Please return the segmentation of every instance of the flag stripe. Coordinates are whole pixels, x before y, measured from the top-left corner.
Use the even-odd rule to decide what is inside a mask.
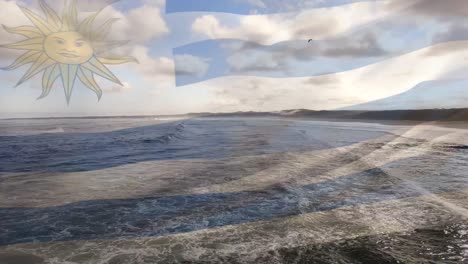
[[[311,7],[315,8],[340,6],[353,3],[364,2],[377,2],[374,0],[339,0],[317,1],[310,1],[292,0],[288,1],[268,0],[225,0],[221,1],[205,0],[193,0],[189,1],[183,0],[166,0],[166,13],[193,12],[219,12],[237,14],[243,14],[245,15],[254,13],[259,14],[265,14],[280,13],[285,11],[285,9],[289,11],[296,11],[304,8]],[[383,2],[385,1],[377,0]]]

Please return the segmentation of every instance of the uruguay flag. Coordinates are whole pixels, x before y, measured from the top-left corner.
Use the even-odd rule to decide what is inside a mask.
[[[297,102],[314,94],[319,95],[322,100],[334,100],[337,94],[354,94],[353,102],[364,104],[398,95],[417,87],[428,86],[430,91],[438,91],[435,87],[446,86],[448,82],[464,85],[467,52],[468,36],[463,29],[468,23],[467,14],[461,11],[466,3],[460,0],[451,1],[449,5],[443,6],[436,0],[408,0],[356,1],[350,0],[314,1],[231,0],[218,1],[200,0],[194,1],[166,0],[166,14],[183,13],[198,14],[191,25],[192,32],[200,36],[200,41],[173,48],[177,87],[194,84],[210,86],[224,86],[226,93],[245,85],[246,81],[252,83],[251,89],[281,86],[285,89],[277,93],[296,92],[302,96],[289,99]],[[303,105],[310,106],[310,102]]]

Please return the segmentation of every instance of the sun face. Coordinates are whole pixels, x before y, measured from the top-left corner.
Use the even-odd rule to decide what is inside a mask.
[[[57,32],[59,33],[54,33],[48,36],[47,37],[44,42],[44,49],[46,54],[52,59],[59,63],[68,64],[82,64],[88,61],[93,56],[94,52],[90,42],[88,42],[83,35],[77,32]]]
[[[20,80],[17,86],[28,80],[39,73],[43,73],[42,80],[42,93],[39,99],[46,97],[50,92],[56,80],[60,77],[64,88],[67,101],[69,103],[76,78],[80,80],[85,86],[95,92],[100,100],[102,91],[94,78],[95,74],[120,85],[122,84],[115,75],[107,68],[104,64],[120,64],[130,62],[136,62],[135,58],[112,55],[108,51],[127,43],[123,41],[109,41],[105,39],[110,32],[112,24],[117,20],[112,18],[96,29],[93,28],[93,23],[99,12],[88,17],[79,23],[78,21],[75,1],[70,1],[69,5],[65,5],[65,9],[61,18],[44,0],[39,1],[42,11],[47,15],[45,19],[24,7],[19,7],[35,26],[22,26],[14,28],[3,26],[6,31],[26,37],[27,39],[19,42],[0,46],[6,48],[23,50],[27,51],[5,70],[13,70],[27,64],[33,64]]]

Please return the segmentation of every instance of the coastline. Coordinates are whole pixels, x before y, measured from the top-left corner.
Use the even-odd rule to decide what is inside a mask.
[[[368,111],[342,110],[320,111],[303,109],[287,110],[267,112],[256,112],[252,111],[246,112],[239,112],[213,113],[209,112],[191,113],[171,115],[120,115],[98,116],[59,116],[0,118],[0,120],[45,120],[68,119],[115,119],[138,118],[169,119],[204,118],[237,117],[256,117],[296,118],[323,121],[352,122],[378,123],[393,124],[403,124],[413,125],[432,122],[436,124],[445,126],[466,127],[462,124],[468,124],[468,108],[461,108],[457,109],[419,109],[397,110]]]

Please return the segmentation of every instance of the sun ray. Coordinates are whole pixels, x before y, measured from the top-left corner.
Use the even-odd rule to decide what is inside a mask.
[[[25,50],[31,50],[42,51],[43,49],[43,43],[45,38],[43,37],[39,37],[41,38],[36,38],[28,39],[14,43],[1,45],[0,46],[1,47],[12,49]]]
[[[123,64],[131,62],[135,62],[138,63],[138,61],[136,58],[128,56],[129,57],[122,57],[115,55],[110,55],[103,57],[98,57],[97,59],[103,64],[108,64],[112,65]]]
[[[122,85],[122,84],[118,78],[103,64],[100,61],[93,57],[87,62],[81,65],[83,67],[101,76],[102,77],[120,85]]]
[[[73,25],[76,31],[78,24],[78,18],[76,6],[76,0],[68,0],[70,1],[69,8],[70,23]]]
[[[110,32],[111,29],[114,23],[121,19],[118,18],[113,18],[108,20],[103,24],[102,24],[98,30],[96,30],[95,34],[93,37],[95,40],[100,41],[104,40]]]
[[[62,19],[62,31],[76,31],[78,26],[77,19],[77,13],[75,0],[66,1]],[[68,2],[68,6],[67,3],[67,1]]]
[[[28,18],[44,35],[48,35],[59,30],[59,28],[55,27],[50,23],[49,23],[45,20],[27,8],[25,7],[19,6],[19,7],[22,11]]]
[[[47,96],[50,92],[54,83],[60,75],[60,69],[59,67],[56,63],[55,65],[48,67],[45,71],[43,75],[42,82],[42,92],[41,96],[37,98],[38,100],[43,98]]]
[[[95,42],[94,45],[95,49],[95,53],[99,56],[102,54],[115,49],[119,47],[124,46],[129,43],[129,41],[123,40],[121,41],[115,41],[99,42]]]
[[[23,26],[11,28],[4,25],[1,26],[5,29],[4,30],[12,34],[16,34],[21,35],[28,38],[35,38],[44,37],[44,36],[41,31],[36,28],[32,26]]]
[[[48,22],[53,25],[57,29],[61,27],[62,22],[60,18],[56,12],[43,0],[39,0],[39,3],[41,8],[46,15],[47,19],[47,23]]]
[[[34,63],[19,81],[16,86],[20,85],[34,76],[46,68],[54,64],[56,64],[56,62],[51,59],[46,55],[45,54],[41,54],[41,55]]]
[[[83,84],[90,89],[95,92],[98,97],[98,100],[100,100],[102,96],[102,91],[101,89],[95,80],[92,72],[82,67],[80,67],[80,68],[78,71],[78,77]]]
[[[83,35],[89,39],[92,39],[93,37],[93,32],[92,27],[95,20],[98,15],[99,15],[100,11],[99,11],[92,15],[91,15],[85,19],[81,22],[78,28],[78,31],[83,34]]]
[[[59,64],[60,70],[61,75],[67,102],[68,105],[70,102],[71,96],[76,78],[79,65],[65,64]]]
[[[41,55],[40,51],[36,51],[32,50],[25,53],[18,58],[10,65],[7,67],[1,69],[6,70],[13,70],[18,68],[24,65],[35,62],[40,56]]]

